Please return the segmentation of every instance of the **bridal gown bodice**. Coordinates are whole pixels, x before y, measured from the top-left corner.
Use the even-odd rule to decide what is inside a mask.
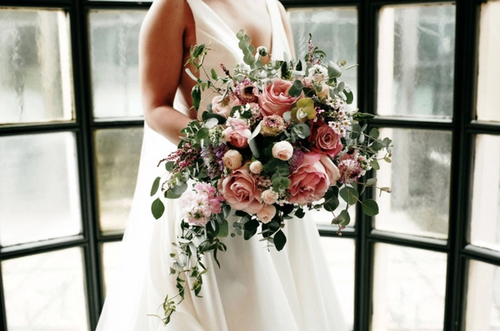
[[[219,254],[220,270],[210,256],[205,256],[205,264],[209,270],[205,277],[201,294],[202,298],[193,297],[188,290],[185,299],[178,307],[167,327],[154,314],[162,315],[162,304],[167,294],[176,295],[175,279],[169,272],[171,262],[170,253],[179,228],[180,216],[178,200],[166,200],[166,211],[161,219],[155,220],[151,217],[149,191],[154,178],[162,173],[156,167],[157,163],[176,147],[145,125],[144,137],[137,186],[123,245],[121,267],[116,278],[109,286],[109,291],[97,331],[151,331],[155,330],[204,331],[346,331],[347,329],[323,253],[312,217],[288,220],[285,229],[288,241],[283,251],[277,253],[273,247],[268,250],[265,242],[260,242],[257,235],[246,242],[242,237],[226,238],[227,252]],[[243,57],[235,34],[222,19],[201,0],[188,0],[195,21],[197,44],[210,43],[211,50],[205,60],[205,68],[219,70],[219,62],[231,68]],[[272,23],[272,42],[271,51],[273,59],[283,58],[283,53],[291,54],[276,0],[266,0],[268,12]],[[179,99],[174,103],[177,110],[186,111],[186,103]],[[211,101],[211,97],[204,94],[201,108]],[[230,224],[236,219],[231,217]]]

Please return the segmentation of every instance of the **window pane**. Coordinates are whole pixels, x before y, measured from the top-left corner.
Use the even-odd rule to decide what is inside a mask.
[[[117,276],[117,273],[119,265],[119,261],[121,246],[121,242],[108,242],[110,243],[105,243],[101,245],[102,253],[102,259],[104,268],[104,281],[105,279],[104,287],[106,293],[113,283],[113,279]]]
[[[377,243],[375,247],[374,281],[373,286],[373,305],[372,330],[398,331],[409,330],[442,330],[444,318],[444,305],[446,277],[446,254],[431,251]]]
[[[297,58],[302,60],[308,51],[308,42],[309,34],[312,34],[313,40],[313,44],[326,52],[327,56],[326,61],[331,60],[335,62],[346,61],[348,66],[357,64],[358,13],[354,7],[332,7],[328,8],[311,8],[289,9],[290,19],[294,37],[294,45]],[[356,67],[346,71],[343,75],[341,79],[352,88],[355,97],[352,107],[356,109],[357,87],[357,71]]]
[[[471,223],[471,244],[486,247],[500,251],[500,136],[484,135],[477,135],[476,140],[473,191]]]
[[[143,128],[135,128],[133,129],[123,129],[99,130],[95,132],[97,167],[98,189],[100,225],[102,231],[124,230],[127,221],[134,192],[136,183],[142,140]]]
[[[376,194],[380,209],[380,213],[375,218],[375,228],[383,230],[439,238],[447,238],[449,205],[451,151],[451,133],[442,131],[394,129],[382,128],[380,132],[381,136],[392,137],[394,143],[392,164],[381,162],[381,168],[376,174],[378,185],[391,187],[392,193]]]
[[[19,331],[52,331],[56,330],[75,331],[89,330],[87,315],[87,309],[85,297],[85,281],[83,275],[82,261],[83,262],[81,249],[77,248],[64,250],[3,261],[2,266],[8,329]]]
[[[498,60],[500,57],[500,39],[497,32],[500,31],[500,1],[489,1],[481,5],[479,45],[479,57],[478,61],[479,65],[477,97],[477,119],[487,121],[500,121],[500,92],[500,63]]]
[[[92,87],[94,116],[98,118],[115,117],[134,117],[143,116],[140,98],[138,63],[138,42],[140,26],[147,11],[91,11],[89,15],[90,35]]]
[[[378,48],[378,65],[377,114],[386,115],[439,118],[452,116],[453,106],[453,86],[455,35],[455,6],[451,4],[443,5],[427,5],[385,6],[380,10],[379,21]]]
[[[483,330],[500,330],[500,267],[477,261],[471,260],[469,263],[469,274],[466,305],[466,330],[472,331]]]
[[[4,246],[33,241],[78,234],[81,232],[81,223],[79,190],[75,138],[71,132],[59,133],[0,137],[0,197],[0,244]]]
[[[321,241],[325,254],[330,271],[330,274],[343,310],[342,312],[348,325],[349,330],[353,330],[354,320],[354,278],[355,246],[355,241],[350,239],[342,239],[331,237],[321,237]]]
[[[0,124],[68,120],[73,119],[73,95],[72,84],[69,27],[69,18],[66,12],[59,10],[25,10],[0,8]]]

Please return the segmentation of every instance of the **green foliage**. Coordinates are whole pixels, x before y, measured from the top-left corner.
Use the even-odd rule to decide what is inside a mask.
[[[356,203],[359,199],[359,195],[357,190],[355,188],[347,186],[344,186],[340,191],[339,193],[342,198],[348,205],[352,205]]]
[[[161,198],[158,198],[154,200],[151,206],[151,210],[153,215],[155,219],[159,219],[163,214],[165,210],[165,208],[163,202],[159,199]]]
[[[154,196],[157,193],[159,186],[161,178],[162,177],[156,177],[154,181],[151,189],[150,196]]]

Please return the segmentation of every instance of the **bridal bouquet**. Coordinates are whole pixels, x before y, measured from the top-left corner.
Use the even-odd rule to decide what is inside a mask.
[[[173,246],[171,274],[176,275],[179,301],[167,296],[163,305],[165,315],[163,321],[167,324],[178,303],[183,299],[188,277],[192,279],[191,289],[198,297],[202,287],[203,275],[207,270],[203,263],[203,255],[210,252],[218,265],[217,254],[228,249],[219,238],[240,235],[247,240],[259,233],[266,245],[282,250],[287,240],[283,229],[287,220],[293,217],[302,218],[308,210],[323,208],[332,213],[332,223],[339,226],[339,233],[350,221],[347,208],[359,202],[365,214],[372,216],[378,213],[377,202],[371,199],[359,200],[364,187],[375,187],[376,179],[361,180],[368,170],[379,168],[379,160],[390,162],[392,142],[389,138],[379,139],[379,131],[374,128],[364,134],[366,126],[359,123],[372,117],[349,107],[353,100],[353,94],[348,86],[339,79],[343,71],[348,69],[344,63],[323,62],[325,53],[313,45],[310,38],[304,62],[271,60],[264,64],[262,60],[270,56],[264,47],[254,48],[250,43],[250,38],[241,31],[237,35],[245,61],[231,71],[221,64],[224,74],[221,78],[214,69],[206,69],[203,64],[209,45],[192,46],[189,60],[200,73],[200,78],[187,71],[196,82],[192,94],[194,108],[201,113],[200,120],[191,121],[181,132],[183,136],[177,150],[160,161],[168,172],[165,178],[157,177],[150,193],[154,198],[151,211],[157,220],[164,212],[163,198],[180,198],[183,212],[180,235]],[[202,91],[213,90],[211,104],[205,109],[200,109]],[[336,214],[340,198],[346,202],[347,207]],[[389,188],[377,188],[389,192]],[[234,214],[237,218],[227,218]]]

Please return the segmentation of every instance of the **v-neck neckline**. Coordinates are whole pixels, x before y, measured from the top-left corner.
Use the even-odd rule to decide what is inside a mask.
[[[226,33],[237,41],[236,44],[237,46],[239,42],[236,36],[238,31],[233,31],[229,25],[221,18],[217,12],[210,7],[205,1],[199,0],[220,22],[222,27],[226,30]],[[266,4],[266,9],[269,19],[271,23],[271,42],[270,49],[268,48],[269,53],[273,55],[273,49],[275,45],[275,33],[274,24],[271,14],[271,10],[269,0],[265,0]],[[257,48],[264,45],[252,45]],[[226,40],[224,43],[229,44]],[[238,46],[238,50],[240,50]]]

